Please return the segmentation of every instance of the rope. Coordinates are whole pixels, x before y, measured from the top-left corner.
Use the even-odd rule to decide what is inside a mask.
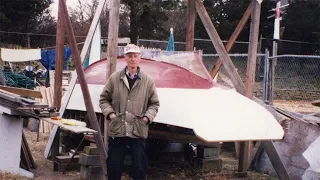
[[[20,74],[14,73],[10,71],[3,71],[3,73],[6,83],[7,86],[15,87],[20,88],[34,89],[36,86],[32,79],[30,79],[30,78]]]

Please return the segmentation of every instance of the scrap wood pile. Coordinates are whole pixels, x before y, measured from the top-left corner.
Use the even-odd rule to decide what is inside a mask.
[[[53,106],[53,102],[54,92],[52,88],[50,87],[38,86],[34,89],[37,91],[40,91],[42,96],[42,99],[38,98],[36,98],[37,103],[38,102],[48,104],[50,108],[51,107]],[[44,133],[51,133],[51,130],[53,126],[53,124],[46,122],[42,120],[40,120],[39,128],[39,132]]]

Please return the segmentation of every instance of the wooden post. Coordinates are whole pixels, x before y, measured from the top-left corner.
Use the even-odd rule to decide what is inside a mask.
[[[106,73],[107,79],[111,76],[110,75],[116,71],[117,57],[118,38],[119,26],[119,18],[120,0],[114,0],[110,2],[109,21],[108,39],[107,56],[107,69]],[[108,147],[108,130],[109,122],[105,117],[104,126],[104,138],[105,146]]]
[[[193,51],[194,49],[194,35],[195,17],[196,13],[195,6],[195,0],[188,0],[188,16],[186,32],[186,51]]]
[[[256,62],[257,58],[257,50],[259,38],[259,30],[260,18],[261,4],[256,1],[257,0],[252,0],[252,11],[251,16],[250,33],[249,40],[248,55],[247,70],[246,75],[245,92],[245,96],[250,99],[253,99],[253,89],[255,81]],[[249,141],[245,141],[247,142],[241,142],[240,144],[240,148],[239,165],[238,170],[239,172],[243,172],[247,171],[247,166],[249,155],[250,144]]]
[[[239,93],[244,95],[244,85],[237,71],[222,42],[205,8],[201,0],[196,0],[196,8],[201,20],[207,31],[210,38],[216,50],[219,55],[226,70],[229,75],[232,82],[234,86]]]
[[[201,1],[202,0],[196,0],[196,8],[199,15],[213,43],[222,61],[222,62],[226,69],[231,79],[231,80],[235,87],[238,92],[242,94],[245,94],[245,88],[243,83],[233,64],[224,47],[219,36],[216,31],[206,10]],[[281,163],[281,166],[274,166],[275,169],[277,173],[282,173],[280,172],[284,171],[288,172],[284,169],[279,169],[276,167],[284,167],[284,166],[275,148],[273,148],[270,152],[274,153],[272,154],[268,152],[267,153],[271,161]],[[253,100],[265,107],[269,112],[274,113],[275,113],[274,109],[270,108],[270,107],[265,105],[260,99],[254,98],[253,99]],[[274,146],[272,141],[266,141],[270,144],[271,143],[273,147]],[[278,116],[274,116],[278,118],[280,117]],[[273,154],[276,154],[277,156],[273,155]],[[278,115],[277,112],[276,115]]]
[[[119,14],[120,4],[120,0],[112,0],[114,1],[110,1],[109,21],[108,38],[107,57],[108,61],[107,62],[107,75],[106,73],[107,78],[110,77],[111,74],[116,71],[117,55],[118,40],[119,22]]]
[[[80,55],[81,59],[81,63],[82,61],[83,63],[87,56],[90,45],[94,35],[94,33],[97,27],[98,21],[99,23],[100,16],[107,2],[107,0],[100,0],[93,19],[91,24],[84,44]],[[72,74],[67,93],[66,92],[65,98],[64,98],[59,112],[61,116],[63,115],[67,106],[71,96],[74,88],[76,84],[77,78],[78,78],[76,73],[72,71]],[[55,125],[52,129],[46,148],[44,154],[45,158],[47,158],[50,152],[50,150],[58,128],[59,127]]]
[[[98,124],[98,121],[94,110],[89,91],[88,86],[85,79],[79,52],[78,51],[76,42],[70,19],[65,1],[66,0],[60,0],[61,7],[60,5],[60,7],[63,11],[65,23],[68,34],[69,41],[72,51],[72,55],[79,81],[83,95],[86,108],[87,112],[88,119],[93,129],[97,131],[98,132],[94,135],[98,150],[99,151],[100,161],[103,171],[104,175],[104,179],[107,179],[107,165],[106,167],[107,153],[103,141],[100,128]]]
[[[226,43],[226,48],[227,52],[229,52],[233,46],[236,40],[243,29],[250,16],[252,7],[252,2],[251,2],[248,7],[240,21],[237,26],[235,30],[228,41],[227,45]],[[220,59],[219,57],[216,63],[213,67],[211,71],[210,72],[211,77],[214,78],[217,74],[219,70],[222,65],[221,57]]]
[[[63,72],[64,52],[64,38],[65,32],[63,16],[63,12],[61,8],[58,8],[58,20],[57,24],[56,41],[56,57],[55,72],[54,91],[54,108],[55,106],[58,110],[61,106],[62,92],[62,82]]]

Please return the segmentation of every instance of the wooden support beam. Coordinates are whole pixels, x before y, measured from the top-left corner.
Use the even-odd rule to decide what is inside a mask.
[[[234,31],[225,47],[226,47],[226,51],[229,52],[233,46],[236,40],[243,29],[250,16],[252,7],[252,2],[251,2],[246,10],[244,14]],[[217,74],[219,70],[222,65],[221,57],[220,59],[219,57],[216,63],[213,67],[211,71],[210,72],[211,77],[214,78]]]
[[[196,8],[199,15],[213,43],[213,44],[221,59],[223,64],[227,71],[233,84],[237,91],[238,92],[244,95],[245,89],[244,85],[231,60],[226,51],[216,30],[213,25],[209,16],[204,6],[201,1],[202,0],[196,0]],[[277,172],[277,170],[278,166],[280,166],[284,167],[280,158],[275,148],[274,147],[273,152],[273,153],[277,155],[270,155],[269,157],[271,161],[278,162],[282,164],[277,166],[274,166]],[[274,113],[274,110],[268,106],[267,106],[260,100],[256,98],[252,98],[263,106],[264,106],[272,113]],[[265,141],[268,143],[273,145],[273,141]],[[279,118],[279,115],[274,117]],[[259,1],[255,1],[256,4]],[[283,167],[282,169],[279,170],[283,170]]]
[[[54,86],[51,85],[51,87],[54,87],[54,94],[53,103],[55,108],[59,109],[61,105],[62,93],[62,80],[63,74],[64,54],[64,40],[65,32],[63,10],[62,12],[61,8],[58,8],[58,19],[57,23],[56,40],[56,57]]]
[[[106,3],[107,3],[107,0],[100,0],[90,27],[83,47],[81,53],[80,58],[81,56],[81,61],[82,63],[86,59],[89,48],[92,40],[102,12]],[[64,98],[59,112],[60,116],[63,116],[64,112],[67,107],[69,101],[75,86],[77,79],[78,78],[76,73],[72,71],[72,77],[69,84],[68,90]],[[50,150],[58,128],[59,127],[55,125],[52,129],[46,148],[44,154],[45,158],[47,158],[50,152]]]
[[[291,178],[281,159],[281,158],[278,153],[274,145],[273,141],[263,141],[262,144],[276,172],[279,178],[279,179],[284,180],[290,180]]]
[[[107,72],[106,76],[109,77],[110,77],[111,74],[116,71],[117,57],[118,38],[119,26],[119,14],[120,4],[120,0],[112,0],[114,1],[110,1],[109,20],[108,39],[107,60],[108,58],[107,65]]]
[[[1,86],[0,84],[0,90],[4,90],[21,96],[26,96],[36,98],[41,98],[39,99],[43,98],[41,92],[33,90],[21,88],[10,87],[6,86]]]
[[[90,125],[98,132],[94,135],[96,144],[99,152],[101,165],[102,165],[104,175],[104,179],[107,179],[107,167],[106,163],[107,157],[107,153],[103,141],[99,125],[98,126],[98,121],[94,110],[91,98],[89,91],[88,86],[85,79],[79,52],[78,51],[76,42],[69,15],[65,0],[60,0],[60,7],[63,11],[66,29],[68,33],[68,37],[69,41],[72,51],[72,55],[78,77],[78,78],[83,95],[87,113],[88,119],[90,121]]]
[[[257,0],[252,0],[251,4],[252,4],[250,31],[249,39],[248,56],[247,68],[246,77],[245,92],[245,96],[250,99],[253,99],[253,89],[255,82],[256,63],[257,55],[257,47],[259,39],[259,30],[260,20],[261,4],[256,1]],[[246,172],[248,164],[250,147],[250,141],[240,142],[240,149],[239,164],[238,171],[241,172]]]
[[[188,0],[188,5],[187,3],[188,9],[188,15],[186,31],[186,51],[193,51],[194,49],[194,31],[195,21],[196,13],[195,4],[195,0]]]
[[[119,18],[120,0],[114,0],[110,2],[109,19],[108,39],[108,43],[107,58],[108,59],[107,64],[107,70],[106,72],[107,80],[110,75],[116,71],[117,60],[117,56],[118,50],[117,52],[118,42],[119,22]],[[104,142],[107,149],[108,147],[108,130],[109,122],[105,117],[104,120]],[[105,150],[108,151],[108,150],[109,149]]]
[[[260,141],[258,141],[252,149],[250,153],[249,158],[246,169],[249,169],[251,164],[257,157],[261,152],[262,150],[262,145],[261,147],[262,142]]]
[[[201,0],[196,0],[196,8],[202,22],[214,46],[221,59],[224,66],[234,86],[239,93],[244,95],[244,85],[237,71],[222,42],[205,8]]]

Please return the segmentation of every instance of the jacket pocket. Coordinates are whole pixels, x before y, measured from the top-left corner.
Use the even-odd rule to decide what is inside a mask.
[[[123,125],[119,117],[119,116],[112,118],[109,123],[109,136],[120,136],[124,135]]]
[[[143,122],[142,117],[136,116],[134,121],[133,122],[133,135],[134,135],[140,138],[146,139],[148,136],[148,132],[149,128],[148,124],[144,121]]]

